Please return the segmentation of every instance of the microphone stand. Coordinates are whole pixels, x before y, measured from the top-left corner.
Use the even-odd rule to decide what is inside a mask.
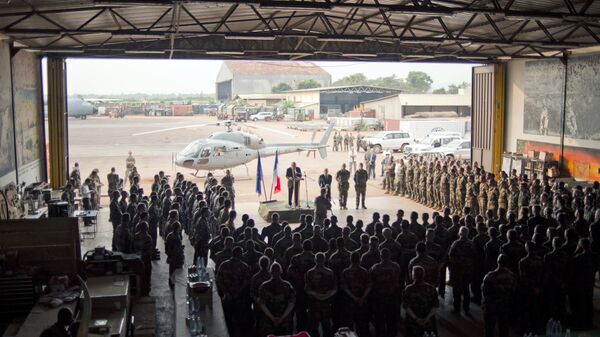
[[[310,208],[308,196],[308,185],[309,184],[305,183],[306,197],[306,206],[309,210]],[[304,177],[306,178],[306,182],[308,182],[308,176],[306,175],[306,171],[304,171]]]

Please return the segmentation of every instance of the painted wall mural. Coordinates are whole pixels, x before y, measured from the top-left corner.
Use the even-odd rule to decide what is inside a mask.
[[[12,102],[11,92],[10,59],[10,55],[8,45],[5,41],[0,41],[0,129],[0,178],[4,177],[15,170],[14,133],[13,127]],[[15,180],[14,176],[3,179],[3,184]]]
[[[560,136],[562,126],[561,122],[563,99],[562,94],[564,90],[564,66],[560,60],[547,60],[543,61],[528,61],[525,65],[525,83],[524,90],[525,94],[524,121],[524,133],[528,134],[554,136]]]
[[[576,57],[569,59],[567,81],[567,96],[565,122],[565,137],[575,139],[591,140],[600,141],[600,55],[586,56]]]
[[[41,103],[42,99],[40,90],[41,84],[39,61],[35,54],[23,51],[19,51],[12,59],[13,83],[13,91],[15,115],[17,158],[17,163],[19,167],[24,166],[42,158],[43,144],[43,118],[41,108]]]

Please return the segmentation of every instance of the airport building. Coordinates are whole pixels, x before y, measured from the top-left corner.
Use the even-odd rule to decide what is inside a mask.
[[[331,85],[331,75],[313,62],[286,62],[286,63],[275,61],[224,61],[217,76],[216,85],[216,99],[221,102],[224,102],[232,99],[239,95],[250,94],[264,94],[272,92],[272,88],[281,83],[284,83],[295,89],[299,83],[305,80],[314,80],[324,87]]]

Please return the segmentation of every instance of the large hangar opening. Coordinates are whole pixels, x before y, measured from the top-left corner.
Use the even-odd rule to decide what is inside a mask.
[[[50,1],[13,0],[0,3],[0,257],[0,330],[6,336],[35,336],[70,329],[70,335],[245,336],[290,335],[306,330],[310,336],[330,336],[343,326],[361,336],[472,336],[548,335],[593,335],[599,326],[597,281],[600,185],[599,123],[596,110],[600,83],[600,2],[588,0],[555,0],[307,1],[285,0],[140,1],[116,0]],[[83,91],[87,71],[90,86],[102,84],[114,90]],[[159,73],[186,60],[177,77]],[[207,89],[168,90],[199,82],[208,83]],[[115,90],[133,82],[145,89]],[[144,76],[129,75],[139,66]]]

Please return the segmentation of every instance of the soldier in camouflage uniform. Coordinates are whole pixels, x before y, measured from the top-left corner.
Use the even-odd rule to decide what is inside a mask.
[[[397,164],[396,165],[396,189],[394,195],[399,195],[404,196],[405,194],[405,184],[406,166],[403,159],[399,159]]]
[[[309,318],[310,326],[309,331],[312,336],[319,336],[319,322],[323,332],[323,336],[331,336],[333,333],[331,324],[332,314],[332,300],[337,291],[337,280],[333,271],[325,266],[326,258],[324,253],[317,253],[315,256],[315,266],[306,272],[305,277],[305,289],[309,299]]]
[[[428,189],[427,182],[428,171],[426,163],[425,164],[421,166],[421,169],[419,183],[420,198],[420,202],[424,204],[427,204],[427,187]]]
[[[405,184],[405,191],[407,196],[412,199],[413,198],[413,194],[412,183],[414,176],[414,163],[412,158],[410,158],[406,169]]]
[[[487,209],[492,211],[494,215],[494,217],[498,217],[497,216],[499,205],[499,191],[495,180],[493,175],[491,175],[488,186],[487,197],[488,198]]]
[[[386,190],[385,194],[391,194],[395,187],[394,183],[395,179],[395,167],[396,165],[394,157],[390,155],[386,164],[385,169],[385,181],[384,185]]]
[[[468,238],[469,232],[469,228],[462,226],[459,231],[459,239],[452,244],[448,253],[449,260],[450,280],[453,290],[453,303],[454,309],[453,313],[460,314],[461,304],[466,315],[469,315],[470,309],[470,291],[469,287],[474,269],[474,258],[476,254],[473,244]]]
[[[231,200],[231,208],[235,210],[235,191],[233,186],[235,181],[235,177],[231,174],[230,170],[226,170],[226,174],[225,175],[221,180],[221,185],[226,188],[225,189],[228,193],[229,200]]]
[[[323,187],[320,192],[320,196],[314,199],[315,209],[315,224],[322,225],[323,220],[327,218],[327,213],[331,208],[331,202],[326,198],[327,190]]]
[[[433,180],[434,202],[434,208],[441,209],[442,207],[442,200],[440,191],[441,171],[441,167],[439,161],[435,164],[435,166],[433,176]]]
[[[426,201],[425,205],[430,206],[428,207],[433,207],[434,199],[433,178],[433,166],[430,162],[426,169],[427,175],[426,173],[425,184],[426,188],[425,191],[425,195]]]
[[[154,252],[152,238],[148,232],[148,224],[145,222],[141,222],[138,226],[138,231],[135,235],[133,241],[133,246],[134,252],[140,256],[144,266],[144,273],[141,282],[141,290],[142,296],[149,296],[151,286],[152,264],[152,259]]]
[[[517,184],[515,180],[511,180],[510,188],[510,196],[508,200],[508,208],[509,212],[513,212],[515,215],[519,214],[519,189]]]
[[[203,207],[200,211],[200,215],[199,217],[194,225],[194,234],[193,238],[194,248],[194,263],[199,259],[197,258],[202,258],[205,266],[207,265],[208,261],[208,256],[210,236],[209,214],[208,207]]]
[[[542,191],[542,187],[539,179],[534,179],[534,180],[530,188],[530,197],[531,195],[530,202],[530,206],[534,206],[535,205],[540,204],[540,199]]]
[[[466,187],[467,179],[465,175],[465,171],[463,167],[460,167],[457,179],[456,193],[455,191],[456,197],[455,195],[456,200],[455,200],[457,212],[460,214],[464,208],[465,204]]]
[[[509,209],[508,207],[509,201],[510,192],[508,188],[508,181],[506,180],[501,180],[500,185],[499,183],[498,204],[498,209],[503,208],[505,211]]]
[[[392,337],[397,335],[397,324],[401,300],[402,291],[400,274],[401,274],[400,266],[391,260],[391,252],[385,247],[381,253],[381,262],[377,263],[370,269],[369,274],[372,285],[371,298],[373,311],[375,331],[375,335],[379,337]]]
[[[437,327],[435,314],[439,305],[438,295],[434,286],[426,282],[425,276],[426,272],[422,267],[417,265],[412,269],[412,275],[413,283],[406,287],[404,294],[404,301],[403,305],[406,311],[406,332],[405,336],[410,337],[422,337],[427,332],[433,333],[437,335]]]
[[[450,171],[449,180],[449,191],[450,195],[449,200],[450,204],[450,208],[455,212],[457,211],[456,200],[456,193],[457,179],[456,168],[452,167]]]
[[[413,178],[411,182],[412,184],[412,190],[413,192],[412,199],[416,201],[419,201],[421,193],[421,191],[419,188],[419,184],[421,172],[421,163],[417,161],[416,160],[415,165],[413,172]]]
[[[308,329],[308,323],[309,323],[307,314],[308,306],[308,299],[305,288],[305,275],[307,271],[314,267],[315,262],[315,258],[312,252],[312,242],[309,240],[305,240],[302,244],[303,252],[292,257],[290,263],[287,274],[287,278],[293,286],[296,293],[296,307],[295,311],[296,317],[296,324],[299,331]]]
[[[344,296],[342,297],[343,305],[342,326],[347,326],[357,332],[359,336],[369,336],[369,327],[370,313],[368,300],[372,287],[368,271],[360,266],[360,253],[356,251],[351,254],[351,265],[342,272],[340,282],[340,286]]]
[[[269,335],[290,335],[293,331],[293,318],[291,314],[296,301],[296,294],[294,289],[289,282],[282,279],[282,267],[276,262],[271,265],[271,279],[263,283],[259,288],[257,302],[262,313],[259,317],[257,324],[258,336],[263,337]]]
[[[240,246],[233,248],[231,258],[223,262],[217,270],[216,281],[219,293],[222,299],[223,306],[223,310],[230,335],[235,336],[243,336],[251,327],[251,306],[249,294],[250,268],[242,259],[242,249]]]
[[[510,314],[511,316],[513,298],[517,285],[517,277],[508,269],[509,259],[505,254],[498,257],[498,267],[494,270],[490,272],[484,277],[482,285],[483,303],[484,318],[485,324],[485,336],[494,336],[497,324],[499,329],[499,336],[509,336]]]
[[[175,270],[183,267],[184,261],[184,249],[181,236],[180,237],[181,226],[179,222],[175,222],[171,228],[171,232],[167,234],[165,243],[167,258],[167,262],[169,265],[169,285],[172,290],[174,286],[173,274]]]
[[[416,246],[416,256],[410,262],[408,266],[408,276],[411,276],[410,270],[411,272],[415,266],[419,266],[423,269],[425,273],[424,277],[424,281],[432,285],[437,285],[439,278],[439,265],[437,261],[432,257],[428,255],[426,251],[427,247],[425,242],[420,241]],[[411,282],[414,280],[410,277],[409,282]]]
[[[368,175],[366,169],[365,171],[361,162],[359,165],[359,169],[355,172],[354,177],[355,188],[356,194],[356,209],[359,209],[359,203],[363,207],[361,208],[366,209],[365,203],[366,189],[366,184],[368,179]]]
[[[442,172],[440,176],[440,193],[442,200],[442,207],[449,207],[450,181],[449,183],[450,178],[448,173],[448,169],[446,165],[445,164],[442,168]]]
[[[346,164],[342,164],[342,168],[336,173],[336,180],[338,184],[339,197],[340,209],[347,209],[347,203],[349,186],[350,172],[346,168]]]
[[[478,198],[479,214],[485,218],[486,210],[487,210],[488,198],[487,192],[488,192],[487,184],[484,177],[483,174],[480,178]]]
[[[529,207],[531,195],[530,195],[528,187],[526,182],[522,182],[524,183],[521,183],[520,188],[518,200],[518,205],[519,209],[523,208],[524,207]],[[520,213],[516,213],[514,214],[518,214]]]

